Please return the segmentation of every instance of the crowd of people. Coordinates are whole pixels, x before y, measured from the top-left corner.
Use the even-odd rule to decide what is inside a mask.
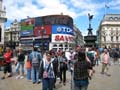
[[[34,84],[37,84],[42,83],[42,90],[53,90],[56,86],[57,77],[58,78],[60,78],[59,83],[60,84],[66,85],[66,77],[67,79],[66,73],[68,70],[71,74],[71,78],[74,83],[74,90],[87,90],[89,83],[89,79],[90,81],[92,77],[95,72],[94,66],[99,66],[100,62],[102,64],[101,73],[101,74],[105,74],[110,77],[110,73],[108,72],[108,68],[111,63],[110,64],[111,60],[110,56],[111,58],[112,56],[114,64],[118,63],[119,65],[120,63],[120,50],[117,48],[113,49],[101,48],[103,49],[93,48],[89,48],[77,46],[75,50],[65,51],[60,50],[58,51],[53,51],[55,50],[46,51],[43,55],[42,53],[38,51],[36,47],[34,47],[32,51],[25,54],[21,48],[14,52],[9,48],[11,47],[6,47],[6,49],[4,53],[3,54],[4,61],[3,68],[4,66],[3,73],[4,71],[3,77],[0,78],[2,79],[6,79],[6,77],[11,77],[13,76],[12,71],[13,73],[12,66],[13,64],[15,67],[16,75],[16,79],[19,79],[26,78]],[[12,60],[13,57],[17,57],[17,58]],[[28,73],[25,73],[25,69],[26,71]]]

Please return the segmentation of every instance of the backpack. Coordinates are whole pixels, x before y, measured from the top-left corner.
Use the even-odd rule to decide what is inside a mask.
[[[92,66],[95,66],[94,53],[87,53],[87,56],[91,62]]]
[[[35,67],[39,66],[39,62],[38,55],[37,53],[33,53],[32,64],[33,67]]]

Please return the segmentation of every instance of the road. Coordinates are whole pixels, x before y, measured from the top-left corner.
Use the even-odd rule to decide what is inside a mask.
[[[93,77],[92,76],[92,80],[90,80],[90,84],[89,85],[88,90],[120,90],[120,65],[116,65],[112,64],[109,68],[109,73],[111,74],[110,78],[109,76],[100,74],[101,69],[101,65],[97,66],[95,66],[95,71],[96,71]],[[5,80],[0,80],[0,90],[42,90],[42,83],[38,84],[32,84],[32,82],[31,81],[27,81],[27,79],[26,78],[22,79],[18,79],[18,80],[15,79],[16,75],[12,76],[14,77],[3,79]],[[58,80],[57,79],[56,89],[54,90],[71,90],[70,78],[70,74],[71,73],[67,72],[67,83],[65,87],[64,85],[57,83],[60,81]],[[2,71],[0,71],[0,78],[3,74]]]

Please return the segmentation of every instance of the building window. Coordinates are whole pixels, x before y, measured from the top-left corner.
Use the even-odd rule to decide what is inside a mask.
[[[105,31],[101,31],[103,37],[104,35],[105,37]]]
[[[54,44],[53,47],[57,47],[57,44]]]
[[[118,41],[118,36],[116,36],[116,41]]]
[[[60,43],[59,47],[63,47],[62,43],[61,45]]]
[[[111,28],[111,32],[113,29],[114,28]]]
[[[119,33],[118,30],[116,30],[116,34],[118,37]]]
[[[104,37],[104,42],[106,42],[106,37],[104,35],[103,39]]]
[[[115,29],[118,30],[118,28]]]
[[[118,20],[118,17],[114,17],[114,20]]]
[[[113,41],[113,36],[111,36],[111,41]]]

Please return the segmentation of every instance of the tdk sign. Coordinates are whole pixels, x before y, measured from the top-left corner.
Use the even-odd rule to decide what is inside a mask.
[[[66,27],[57,27],[57,33],[69,34],[73,35],[73,29]]]

